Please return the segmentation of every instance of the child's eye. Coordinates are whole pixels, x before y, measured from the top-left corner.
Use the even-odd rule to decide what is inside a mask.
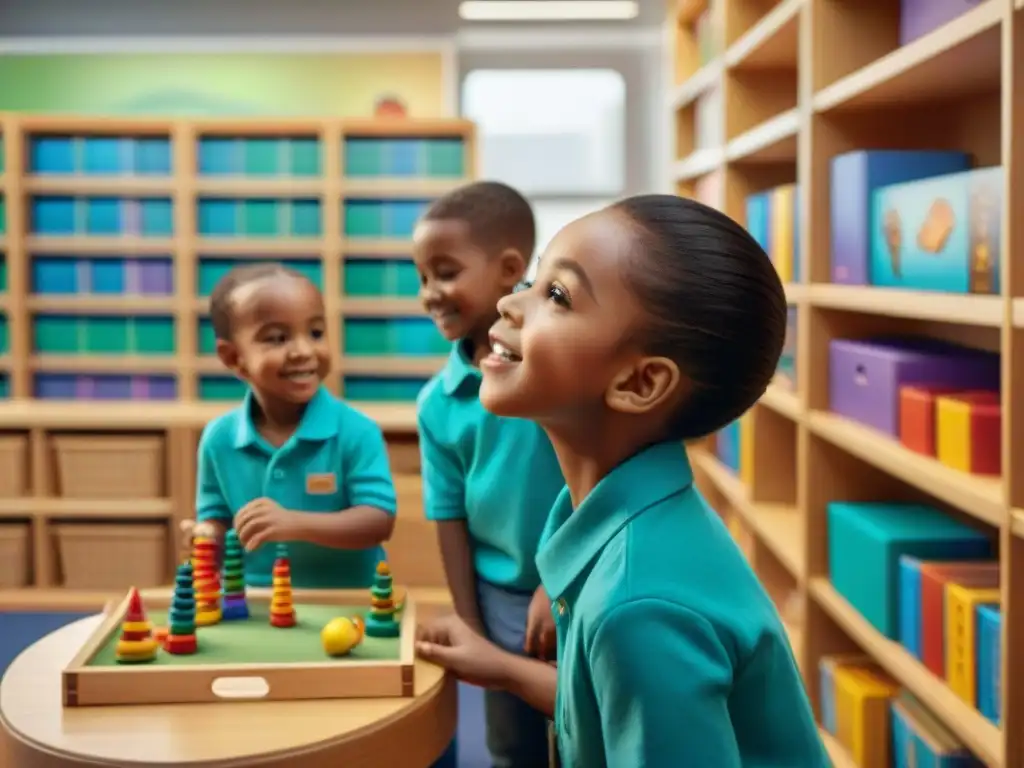
[[[558,305],[568,308],[571,306],[571,298],[566,290],[558,284],[552,283],[548,288],[548,298]]]

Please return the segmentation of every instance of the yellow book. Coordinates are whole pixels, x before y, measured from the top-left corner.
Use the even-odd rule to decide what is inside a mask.
[[[970,454],[971,450],[971,406],[966,402],[952,397],[938,396],[936,400],[936,458],[942,463],[954,469],[964,472],[971,472]]]
[[[784,185],[774,189],[771,196],[770,246],[770,256],[783,283],[789,283],[793,281],[794,207],[795,185]]]
[[[945,663],[947,684],[957,695],[972,707],[976,705],[976,689],[975,614],[978,604],[1000,604],[1000,590],[996,588],[978,588],[948,582],[945,589]]]
[[[834,672],[834,681],[836,701],[837,738],[849,751],[855,763],[862,766],[886,766],[890,764],[890,702],[899,692],[899,685],[883,673],[868,666],[838,666]]]
[[[754,411],[750,410],[740,418],[739,440],[740,444],[740,479],[748,489],[752,488],[754,474]]]

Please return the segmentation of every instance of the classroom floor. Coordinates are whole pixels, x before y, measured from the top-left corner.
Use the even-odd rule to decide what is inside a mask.
[[[0,675],[23,649],[45,635],[86,614],[55,613],[2,613],[3,632],[0,638]],[[489,768],[490,764],[485,745],[482,692],[476,688],[460,685],[459,695],[458,754],[458,768]]]

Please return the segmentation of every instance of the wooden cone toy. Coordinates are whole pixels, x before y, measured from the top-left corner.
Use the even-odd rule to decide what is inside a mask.
[[[297,620],[292,595],[290,564],[286,551],[283,546],[279,546],[272,573],[272,591],[270,609],[270,624],[275,627],[285,628],[296,626]]]
[[[217,546],[215,539],[207,537],[197,537],[193,543],[193,555],[192,560],[196,608],[195,624],[200,627],[214,625],[222,620],[220,577],[216,562]]]
[[[116,647],[116,660],[120,663],[142,663],[149,662],[155,659],[158,649],[158,645],[152,634],[152,625],[147,618],[140,594],[134,586],[129,593],[129,601],[126,613],[122,623],[121,634]]]

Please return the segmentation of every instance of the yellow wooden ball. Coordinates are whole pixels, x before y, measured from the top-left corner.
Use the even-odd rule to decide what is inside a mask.
[[[362,641],[362,633],[358,625],[352,618],[344,617],[338,617],[333,619],[324,626],[321,632],[321,639],[325,652],[331,656],[345,656]]]

